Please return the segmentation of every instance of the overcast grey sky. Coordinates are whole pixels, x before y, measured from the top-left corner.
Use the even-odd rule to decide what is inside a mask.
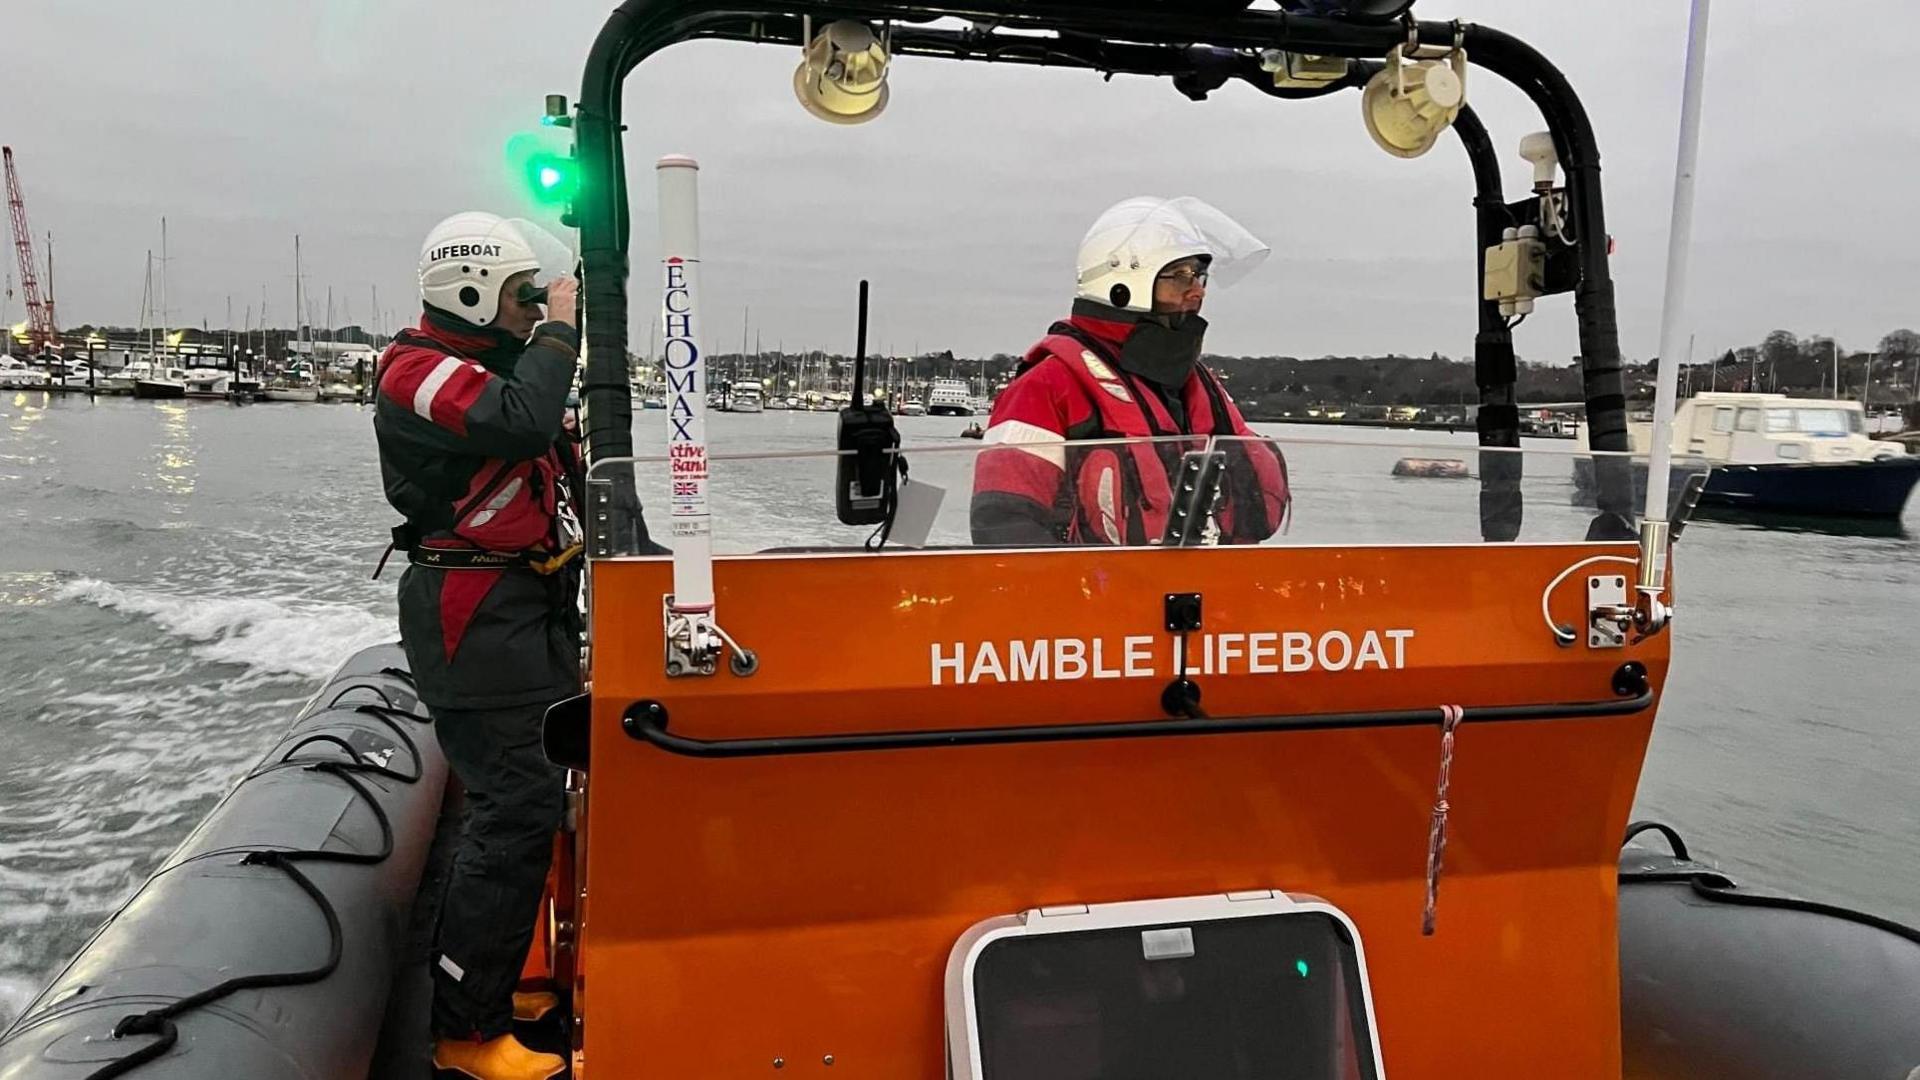
[[[1130,194],[1197,194],[1232,214],[1274,247],[1275,256],[1246,282],[1209,298],[1213,351],[1305,355],[1361,351],[1467,353],[1474,325],[1471,178],[1455,139],[1410,163],[1384,155],[1363,132],[1356,94],[1288,104],[1236,85],[1194,104],[1160,81],[923,60],[898,63],[888,113],[869,125],[839,129],[808,117],[791,97],[792,49],[696,42],[655,57],[627,83],[637,266],[654,255],[652,161],[667,151],[702,159],[708,347],[737,349],[744,306],[767,346],[851,348],[856,279],[874,280],[874,344],[896,351],[950,347],[963,354],[1022,350],[1067,306],[1076,241],[1100,209]],[[544,92],[575,94],[587,48],[610,5],[561,0],[536,5],[225,0],[9,0],[0,30],[0,139],[15,148],[35,232],[55,234],[61,322],[137,322],[144,257],[168,217],[172,321],[222,324],[230,294],[236,323],[265,296],[272,325],[290,322],[294,233],[302,234],[308,283],[321,302],[333,287],[337,323],[368,321],[371,291],[405,319],[418,312],[412,272],[421,236],[440,217],[464,208],[525,212],[503,163],[505,138],[535,121]],[[1920,324],[1920,223],[1911,194],[1920,176],[1920,117],[1910,107],[1908,38],[1920,29],[1914,0],[1721,0],[1713,21],[1691,319],[1703,352],[1754,342],[1776,326],[1869,348],[1889,328]],[[1687,0],[1420,0],[1423,17],[1473,19],[1529,39],[1567,72],[1594,118],[1602,151],[1626,353],[1645,358],[1656,350]],[[1526,187],[1517,139],[1542,125],[1517,91],[1483,75],[1467,87],[1502,152],[1512,198]],[[1517,332],[1528,358],[1563,362],[1575,349],[1570,303],[1556,298]],[[636,296],[636,348],[644,348],[651,298]],[[4,317],[24,317],[17,294]]]

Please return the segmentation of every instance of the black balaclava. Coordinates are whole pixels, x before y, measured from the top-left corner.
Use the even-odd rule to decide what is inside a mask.
[[[1199,361],[1207,322],[1198,312],[1140,312],[1125,308],[1124,286],[1116,286],[1115,304],[1110,305],[1083,298],[1075,302],[1075,313],[1109,321],[1131,323],[1135,325],[1121,346],[1118,359],[1122,368],[1170,390],[1179,391],[1191,377]],[[1211,263],[1212,259],[1203,257],[1202,267]],[[1153,303],[1151,294],[1146,298],[1149,305]]]
[[[1191,377],[1199,361],[1207,321],[1198,313],[1138,313],[1135,328],[1122,345],[1119,358],[1122,367],[1171,390],[1180,390]]]
[[[511,374],[528,342],[491,325],[478,326],[459,316],[430,305],[423,305],[426,317],[433,324],[469,341],[485,341],[484,345],[468,349],[472,354],[470,358],[478,361],[496,374]]]

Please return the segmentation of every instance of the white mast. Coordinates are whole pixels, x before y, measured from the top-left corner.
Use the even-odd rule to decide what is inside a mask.
[[[711,522],[707,493],[709,463],[706,436],[706,379],[699,308],[701,263],[698,218],[698,163],[689,156],[668,155],[657,162],[659,225],[662,247],[662,369],[667,385],[667,431],[670,480],[670,531],[673,549],[673,592],[665,598],[666,671],[669,676],[714,674],[724,635],[715,619],[712,568]],[[731,664],[736,673],[751,669],[751,654],[737,648]]]
[[[295,239],[295,257],[296,271],[294,277],[295,300],[294,309],[296,321],[295,334],[296,340],[302,342],[306,341],[306,332],[302,291],[300,237],[297,233]],[[310,376],[314,374],[310,364],[309,372]]]
[[[169,316],[167,301],[167,278],[166,274],[167,254],[167,229],[166,218],[162,217],[162,252],[160,263],[159,319],[161,326],[162,368],[165,367],[166,350],[170,348],[170,328],[167,324]],[[156,379],[166,377],[164,370],[155,374]]]
[[[1665,625],[1667,610],[1659,598],[1666,585],[1666,565],[1669,535],[1669,497],[1673,416],[1675,410],[1682,327],[1685,322],[1693,212],[1704,83],[1710,0],[1692,0],[1667,263],[1667,278],[1661,328],[1661,345],[1645,511],[1640,527],[1636,619],[1644,632],[1652,632]]]
[[[152,269],[153,257],[150,248],[146,254],[146,260],[139,330],[147,334],[149,347],[148,360],[150,365],[154,354],[154,325],[152,319],[152,302],[153,292]]]

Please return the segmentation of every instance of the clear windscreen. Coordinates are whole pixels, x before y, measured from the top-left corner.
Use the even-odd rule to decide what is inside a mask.
[[[900,418],[904,446],[895,454],[869,463],[869,484],[860,485],[858,457],[804,445],[832,444],[832,415],[774,414],[747,417],[722,414],[709,420],[708,527],[718,555],[777,551],[980,547],[1420,544],[1628,539],[1644,507],[1649,464],[1645,455],[1592,454],[1570,440],[1533,440],[1517,449],[1480,448],[1471,433],[1328,430],[1234,438],[1205,437],[1017,443],[961,437],[962,423],[951,418]],[[588,503],[592,553],[604,557],[639,553],[635,531],[616,527],[632,501],[620,491],[626,470],[653,540],[672,546],[668,460],[663,455],[597,465],[590,473]],[[1708,467],[1700,459],[1674,459],[1669,480],[1669,520],[1682,523]],[[835,495],[844,484],[869,517],[891,514],[891,526],[841,523]]]

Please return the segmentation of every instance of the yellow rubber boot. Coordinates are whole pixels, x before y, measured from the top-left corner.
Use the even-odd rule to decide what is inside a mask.
[[[515,991],[513,995],[513,1019],[518,1022],[538,1022],[559,1006],[559,999],[555,993],[544,991]]]
[[[444,1039],[436,1042],[433,1057],[434,1068],[463,1074],[476,1080],[548,1080],[565,1072],[566,1064],[561,1056],[530,1050],[509,1033],[484,1042]]]

